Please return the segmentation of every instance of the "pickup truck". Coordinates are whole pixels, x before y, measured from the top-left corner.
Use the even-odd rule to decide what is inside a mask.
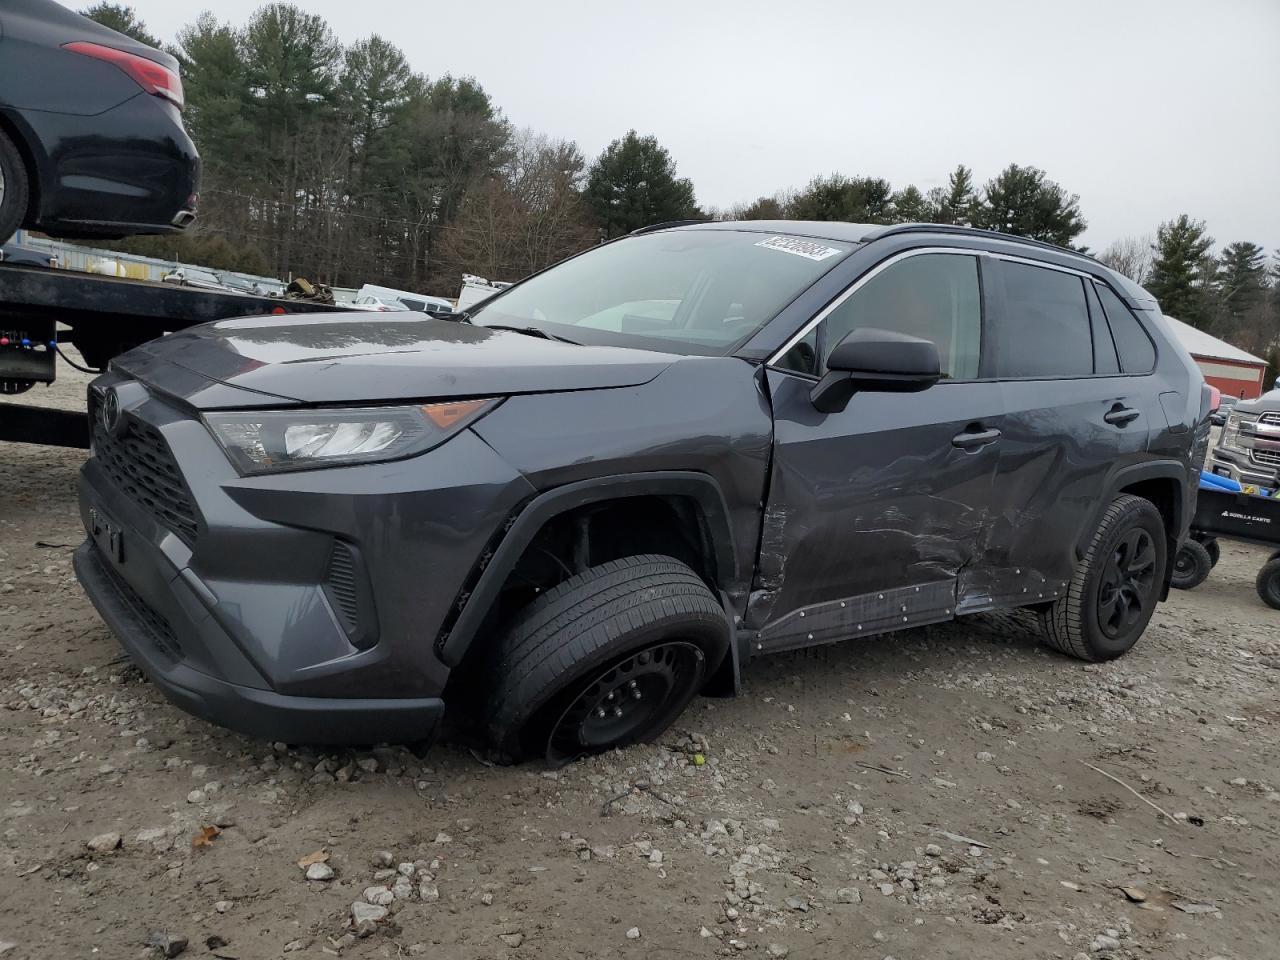
[[[1210,468],[1213,473],[1231,478],[1245,484],[1274,489],[1280,485],[1280,389],[1274,389],[1253,400],[1239,402],[1231,409],[1218,441],[1212,452]]]

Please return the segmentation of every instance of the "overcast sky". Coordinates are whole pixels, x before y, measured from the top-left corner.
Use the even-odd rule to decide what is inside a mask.
[[[1009,162],[1039,166],[1079,197],[1089,228],[1082,239],[1096,250],[1120,236],[1145,234],[1182,211],[1204,220],[1219,244],[1241,239],[1280,249],[1280,0],[1077,0],[1049,3],[1020,0],[806,0],[647,0],[642,4],[586,2],[410,2],[403,0],[298,0],[300,7],[323,15],[345,43],[376,31],[403,48],[414,68],[432,77],[445,73],[476,76],[512,123],[578,142],[590,158],[629,128],[656,135],[694,184],[699,202],[722,206],[803,184],[817,173],[869,174],[928,190],[962,161],[984,182]],[[171,0],[131,0],[153,32],[169,41],[200,6]],[[241,25],[260,4],[257,0],[215,0],[207,5],[218,17]]]

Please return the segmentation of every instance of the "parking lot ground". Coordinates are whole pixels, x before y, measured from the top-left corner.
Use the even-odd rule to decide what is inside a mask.
[[[1134,652],[1113,664],[1081,665],[1038,646],[1029,622],[1017,616],[976,618],[749,664],[740,699],[698,701],[663,742],[551,770],[492,767],[458,740],[416,753],[403,748],[329,752],[250,740],[192,719],[168,704],[128,662],[75,583],[69,557],[81,538],[73,485],[82,451],[0,444],[0,957],[8,958],[178,956],[249,959],[278,957],[587,958],[631,957],[1008,958],[1144,957],[1248,960],[1280,956],[1280,614],[1262,605],[1252,586],[1265,552],[1224,542],[1221,561],[1205,585],[1169,599]],[[85,378],[70,375],[31,401],[80,404]],[[324,862],[308,881],[298,860]]]

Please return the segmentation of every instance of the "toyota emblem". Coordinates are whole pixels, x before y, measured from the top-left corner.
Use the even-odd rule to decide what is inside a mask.
[[[115,435],[121,424],[121,412],[119,399],[117,391],[113,388],[106,391],[102,404],[101,413],[101,422],[103,427],[109,435]]]

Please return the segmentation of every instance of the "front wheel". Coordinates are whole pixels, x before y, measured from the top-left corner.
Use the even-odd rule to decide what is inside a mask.
[[[1110,503],[1084,557],[1078,562],[1066,593],[1040,614],[1044,640],[1058,651],[1080,659],[1094,662],[1112,659],[1128,651],[1140,638],[1155,610],[1167,559],[1167,547],[1162,517],[1150,500],[1123,494]]]
[[[656,738],[678,717],[714,671],[728,649],[730,629],[722,606],[698,575],[685,564],[668,557],[643,554],[589,568],[544,593],[519,615],[500,643],[489,700],[488,725],[493,744],[516,761],[542,753],[553,763],[567,762],[581,756]]]

